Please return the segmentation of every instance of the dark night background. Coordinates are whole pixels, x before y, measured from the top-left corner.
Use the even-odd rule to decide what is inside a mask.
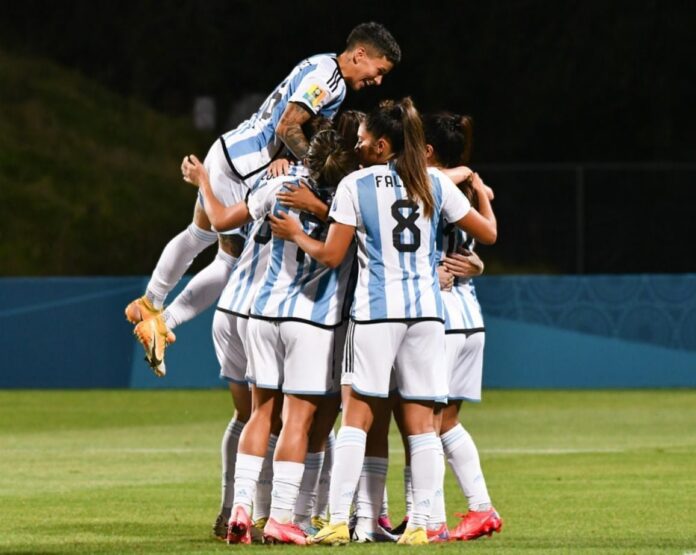
[[[387,25],[402,46],[403,60],[381,87],[349,96],[344,106],[368,109],[381,98],[411,95],[423,112],[443,108],[473,115],[475,123],[473,162],[497,194],[495,205],[499,221],[499,244],[481,251],[492,272],[607,273],[696,271],[690,244],[696,233],[696,220],[691,216],[696,182],[696,62],[696,3],[689,1],[545,1],[328,3],[324,2],[132,1],[114,3],[79,1],[57,2],[0,2],[0,49],[6,56],[50,60],[123,96],[175,119],[189,118],[196,95],[214,96],[218,110],[218,131],[224,131],[232,105],[247,93],[268,93],[301,58],[319,52],[340,51],[351,28],[360,21],[375,20]],[[50,273],[149,274],[167,238],[189,223],[194,193],[184,190],[189,203],[179,202],[136,261],[122,263],[116,251],[108,257],[110,245],[130,241],[127,224],[114,236],[107,235],[97,248],[113,265],[76,260],[67,266],[58,263]],[[215,136],[191,131],[191,146],[202,155]],[[48,273],[27,263],[0,267],[2,274]],[[183,151],[171,154],[173,188],[178,187],[178,164]],[[1,238],[9,240],[22,226],[7,227]],[[14,182],[0,173],[0,187],[10,189]],[[123,203],[122,220],[137,209]],[[22,218],[19,206],[3,217]],[[17,99],[26,93],[15,89]]]

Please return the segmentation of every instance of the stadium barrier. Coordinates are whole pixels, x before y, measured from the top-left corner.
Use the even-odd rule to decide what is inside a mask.
[[[696,274],[672,275],[576,276],[489,276],[476,279],[477,294],[482,304],[487,330],[483,386],[494,388],[645,388],[696,387]],[[2,278],[0,282],[0,388],[202,388],[221,387],[210,333],[213,309],[177,329],[177,343],[167,351],[167,376],[160,380],[151,373],[123,315],[124,306],[145,289],[147,278]]]

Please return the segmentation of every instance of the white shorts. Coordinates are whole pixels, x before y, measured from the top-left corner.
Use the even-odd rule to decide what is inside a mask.
[[[212,330],[213,341],[217,358],[220,365],[220,378],[229,382],[241,384],[247,384],[245,377],[247,363],[247,359],[238,330],[238,321],[243,319],[231,314],[216,309],[213,321]]]
[[[471,334],[459,333],[446,334],[445,345],[446,361],[449,377],[449,400],[464,400],[476,402],[481,401],[481,394],[483,359],[485,336],[485,332],[476,332]]]
[[[225,206],[231,206],[244,200],[248,191],[248,187],[232,170],[225,156],[221,141],[217,140],[210,148],[204,160],[204,166],[208,172],[212,190],[218,200]],[[240,228],[232,230],[224,231],[219,233],[226,235],[232,235],[234,234],[243,235]],[[198,200],[202,207],[204,204],[202,195],[199,191]]]
[[[304,323],[291,321],[268,321],[254,318],[250,318],[247,323],[247,343],[249,359],[247,378],[259,388],[270,389],[280,389],[286,394],[309,395],[319,395],[334,394],[339,391],[339,373],[334,367],[335,333],[333,329],[326,329]]]
[[[387,398],[391,390],[390,384],[393,367],[398,391],[402,398],[409,400],[432,400],[445,403],[448,393],[448,389],[444,347],[445,337],[443,323],[436,321],[425,320],[408,322],[383,322],[370,324],[350,322],[346,342],[344,358],[342,383],[350,383],[355,391],[363,395]],[[352,373],[352,378],[346,375]]]

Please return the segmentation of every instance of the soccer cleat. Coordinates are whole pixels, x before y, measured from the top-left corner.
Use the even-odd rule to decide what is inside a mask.
[[[385,530],[389,532],[391,532],[393,527],[389,517],[388,515],[380,515],[378,519],[378,524]]]
[[[399,535],[403,534],[407,526],[409,518],[407,514],[403,520],[396,528],[392,528],[391,531],[392,534]]]
[[[342,545],[350,543],[350,537],[348,527],[346,522],[341,522],[333,525],[328,524],[315,535],[309,539],[309,543],[313,544],[328,545]]]
[[[278,543],[302,545],[307,545],[307,537],[300,527],[292,522],[285,523],[281,523],[272,518],[268,518],[263,531],[263,536],[266,543]]]
[[[250,530],[251,538],[252,543],[265,543],[263,532],[265,525],[267,521],[267,517],[263,517],[254,521],[254,523]]]
[[[378,525],[376,531],[370,531],[365,527],[358,523],[351,533],[351,540],[357,543],[368,543],[391,542],[396,542],[397,538],[382,527]]]
[[[215,537],[223,541],[227,538],[228,522],[230,514],[229,508],[228,510],[222,510],[218,515],[212,528],[213,534]]]
[[[429,543],[427,533],[425,527],[407,527],[397,542],[398,545],[426,545]]]
[[[450,535],[446,523],[442,523],[441,526],[435,529],[427,529],[427,536],[430,543],[439,543],[446,542],[450,541]]]
[[[251,533],[250,529],[252,526],[251,518],[247,512],[241,505],[237,505],[232,510],[231,516],[228,524],[227,541],[228,544],[235,544],[239,543],[244,544],[251,544]]]
[[[313,516],[311,519],[311,525],[318,530],[320,530],[329,524],[329,520],[325,518],[320,516]]]
[[[160,314],[143,321],[136,325],[133,333],[142,345],[145,351],[145,359],[158,377],[162,377],[167,373],[163,363],[165,349],[167,345],[175,342],[176,338],[174,334],[168,329],[164,321],[164,317]]]
[[[161,314],[162,310],[155,307],[147,297],[143,296],[133,301],[126,306],[125,313],[126,319],[133,324],[137,324],[142,321]]]
[[[493,508],[487,511],[468,511],[465,515],[457,512],[456,516],[462,518],[459,524],[450,533],[450,539],[464,541],[473,540],[485,535],[491,536],[495,532],[500,532],[503,522],[496,510]]]

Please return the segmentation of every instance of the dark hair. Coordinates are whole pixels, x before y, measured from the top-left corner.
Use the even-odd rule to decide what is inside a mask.
[[[396,156],[395,164],[397,173],[403,182],[409,197],[412,201],[419,201],[423,204],[424,214],[427,218],[431,218],[434,212],[435,204],[432,192],[431,183],[427,170],[424,133],[420,116],[409,96],[398,102],[387,100],[380,103],[379,107],[368,114],[365,124],[367,131],[377,139],[384,137],[389,140],[392,150]]]
[[[355,110],[346,110],[341,113],[336,120],[334,126],[336,130],[341,136],[348,146],[354,146],[357,141],[357,135],[360,124],[366,120],[366,113]]]
[[[439,112],[434,114],[427,114],[423,116],[423,123],[426,143],[433,148],[435,160],[446,169],[468,164],[470,159],[473,130],[473,122],[470,116],[456,114],[449,112]],[[478,208],[478,202],[473,185],[473,176],[457,185],[474,206]]]
[[[314,116],[302,124],[301,128],[306,137],[311,140],[314,135],[323,130],[330,129],[332,128],[332,121],[324,116]]]
[[[347,50],[351,50],[360,44],[369,46],[376,50],[379,55],[387,58],[391,63],[395,65],[399,63],[401,59],[401,51],[398,44],[390,32],[381,24],[374,22],[358,24],[349,34],[347,40]]]
[[[456,114],[449,112],[441,112],[433,114],[427,114],[422,117],[426,143],[432,146],[437,160],[443,167],[450,168],[468,164],[470,159],[473,128],[473,122],[469,116]]]
[[[339,133],[332,129],[321,131],[314,136],[310,143],[305,162],[311,178],[322,188],[335,188],[346,175],[357,169],[358,165],[357,155],[351,145],[347,145]]]

